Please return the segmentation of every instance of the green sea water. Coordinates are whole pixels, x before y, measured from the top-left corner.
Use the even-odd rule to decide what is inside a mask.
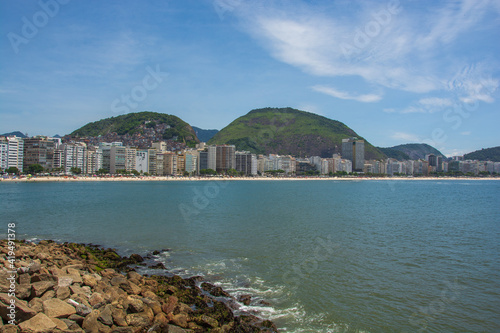
[[[273,320],[283,332],[500,332],[500,181],[487,180],[405,181],[329,181],[90,182],[46,183],[0,183],[1,238],[6,238],[7,223],[15,223],[17,238],[82,242],[117,248],[121,254],[145,254],[154,250],[171,249],[154,258],[164,263],[170,271],[184,276],[199,275],[229,291],[234,296],[250,293],[253,302],[248,306],[239,303],[238,313],[250,313]]]

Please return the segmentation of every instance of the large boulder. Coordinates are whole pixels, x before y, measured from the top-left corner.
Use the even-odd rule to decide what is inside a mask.
[[[47,331],[53,329],[57,326],[50,318],[43,313],[38,313],[37,315],[28,320],[21,322],[23,323],[18,324],[22,331],[26,331],[37,332]]]
[[[47,316],[57,318],[66,318],[73,314],[76,314],[76,308],[71,305],[57,298],[53,298],[44,301],[43,306],[44,312]]]

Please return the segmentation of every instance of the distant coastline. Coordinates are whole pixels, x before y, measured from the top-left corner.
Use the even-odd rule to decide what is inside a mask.
[[[500,177],[183,177],[161,176],[124,177],[116,176],[103,177],[81,176],[41,176],[39,177],[5,178],[0,178],[0,182],[77,182],[105,182],[130,181],[134,182],[137,181],[319,181],[323,180],[350,181],[359,181],[382,180],[387,181],[410,180],[422,180],[426,181],[439,180],[500,180]]]

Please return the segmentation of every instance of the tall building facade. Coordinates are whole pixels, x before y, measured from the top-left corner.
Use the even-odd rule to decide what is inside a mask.
[[[35,164],[39,164],[45,169],[53,169],[53,160],[54,152],[57,146],[56,142],[52,139],[48,137],[40,136],[29,138],[24,138],[24,154],[23,169],[27,170],[29,166]]]
[[[15,167],[21,172],[23,172],[24,148],[24,139],[14,136],[10,136],[8,137],[2,137],[0,140],[0,169],[4,170],[11,167]]]
[[[230,169],[235,169],[236,165],[236,160],[235,153],[236,149],[234,145],[220,145],[216,147],[216,169],[215,169],[218,173],[222,173],[226,172]]]
[[[357,171],[362,172],[364,168],[365,157],[365,144],[364,140],[360,140],[355,137],[350,138],[342,140],[342,158],[352,161],[352,167],[353,171]]]

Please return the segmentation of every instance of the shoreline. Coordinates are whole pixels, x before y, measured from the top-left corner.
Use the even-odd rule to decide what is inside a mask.
[[[128,257],[121,257],[115,250],[90,244],[60,243],[49,240],[42,240],[37,243],[22,241],[0,240],[0,262],[4,266],[0,271],[0,326],[3,332],[97,332],[102,333],[121,332],[125,333],[148,332],[233,332],[279,332],[274,323],[250,314],[236,314],[238,301],[245,304],[245,300],[234,298],[221,288],[214,285],[199,276],[184,278],[168,272],[163,265],[159,267],[147,266],[154,263],[153,256],[169,250],[155,251],[144,256],[132,254]],[[159,274],[141,275],[135,270],[145,267],[159,270]],[[9,309],[10,304],[15,304],[14,312]]]
[[[448,181],[453,180],[500,180],[500,177],[182,177],[160,176],[126,177],[100,177],[78,176],[43,176],[39,177],[5,178],[0,178],[0,183],[4,182],[8,183],[27,182],[123,182],[148,181],[167,182],[171,181],[178,182],[205,181],[368,181],[372,180],[383,181],[396,181],[400,180],[409,181],[429,181],[444,180]]]

